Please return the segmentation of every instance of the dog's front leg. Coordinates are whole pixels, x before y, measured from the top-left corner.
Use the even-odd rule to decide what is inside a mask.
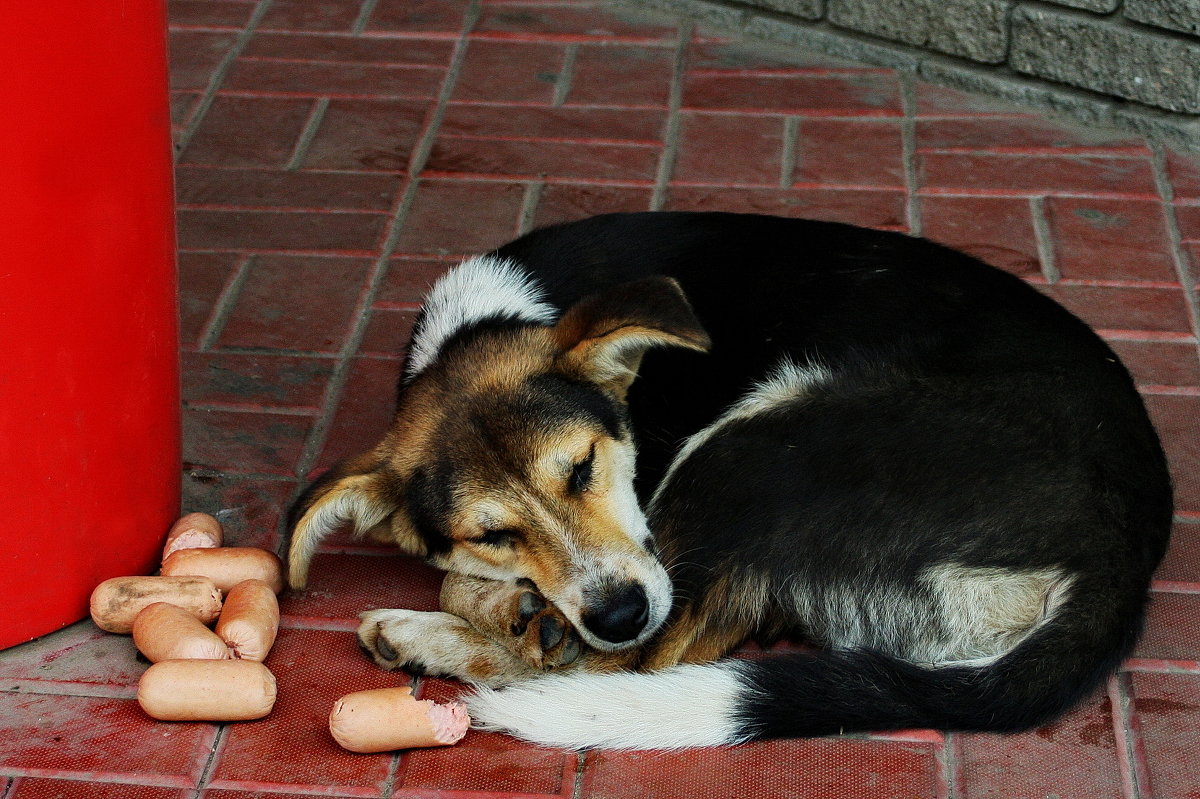
[[[541,673],[517,655],[477,630],[467,621],[450,613],[417,611],[401,609],[382,609],[359,614],[361,622],[357,632],[359,643],[380,667],[388,670],[403,669],[414,673],[455,678],[472,683],[498,687],[524,680]]]

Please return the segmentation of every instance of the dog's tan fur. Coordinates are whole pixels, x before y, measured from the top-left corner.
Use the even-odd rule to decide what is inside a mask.
[[[360,639],[385,668],[419,660],[424,668],[496,685],[522,677],[526,670],[557,667],[561,644],[546,651],[537,640],[538,624],[521,623],[522,634],[514,635],[516,578],[529,579],[552,603],[541,616],[557,617],[567,629],[582,627],[581,562],[594,563],[618,576],[662,567],[630,528],[631,504],[643,529],[645,524],[632,497],[633,444],[629,437],[614,438],[581,421],[537,429],[508,430],[498,421],[491,441],[456,420],[491,412],[516,399],[529,380],[548,374],[596,386],[621,403],[646,349],[654,345],[705,349],[709,344],[674,281],[655,278],[632,303],[627,288],[614,297],[588,299],[567,311],[556,325],[495,330],[435,360],[404,387],[391,428],[376,448],[338,466],[309,492],[293,533],[288,580],[295,589],[305,586],[309,561],[319,541],[340,523],[354,523],[361,535],[370,532],[452,574],[442,607],[473,618],[474,625],[453,623],[386,611],[365,614]],[[452,543],[447,552],[430,553],[405,508],[404,493],[413,476],[435,456],[448,453],[457,464],[447,536]],[[400,626],[420,625],[424,651],[397,659],[384,657],[373,644],[379,635],[409,641]],[[565,489],[574,465],[594,457],[588,490],[574,493]],[[490,531],[519,529],[521,538],[511,546],[493,546],[480,539]],[[515,473],[496,447],[521,454],[528,468]],[[597,664],[630,663],[627,655],[587,659]],[[507,654],[493,650],[484,640],[500,643]]]

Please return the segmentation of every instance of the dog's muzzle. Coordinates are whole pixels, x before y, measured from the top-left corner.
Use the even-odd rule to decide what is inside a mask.
[[[635,581],[611,588],[588,604],[581,616],[581,621],[588,631],[601,640],[614,644],[632,643],[645,628],[649,619],[649,604],[644,587]]]

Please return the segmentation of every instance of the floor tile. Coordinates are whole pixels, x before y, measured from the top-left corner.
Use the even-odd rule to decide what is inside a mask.
[[[867,119],[846,120],[806,119],[798,122],[794,156],[795,167],[790,177],[794,183],[851,186],[867,186],[904,189],[906,181],[903,160],[902,136],[899,122],[891,120]]]
[[[1037,286],[1042,291],[1095,328],[1104,330],[1153,331],[1185,333],[1191,329],[1182,290],[1175,288],[1165,288],[1147,284],[1099,285],[1064,281],[1052,286]]]
[[[416,65],[398,64],[350,64],[342,63],[239,60],[231,68],[223,84],[223,90],[234,93],[247,92],[293,96],[391,97],[396,98],[429,99],[436,97],[444,77],[443,69]]]
[[[417,310],[399,310],[383,308],[375,308],[370,313],[370,318],[359,348],[359,354],[393,358],[401,356],[410,339],[413,325],[417,316]]]
[[[178,245],[185,250],[228,250],[310,252],[369,255],[378,250],[389,219],[385,214],[203,210],[194,209],[181,209],[178,214]]]
[[[176,90],[206,90],[216,70],[234,46],[237,36],[234,32],[186,31],[175,30],[170,32],[168,46],[170,57],[170,87]]]
[[[1030,201],[1026,198],[922,196],[919,202],[923,236],[966,252],[992,265],[1023,277],[1041,275],[1041,267]]]
[[[193,791],[185,789],[170,788],[148,785],[125,784],[30,778],[24,778],[8,799],[189,799]]]
[[[241,29],[250,21],[254,8],[254,3],[243,0],[169,0],[169,21],[172,28],[181,27],[224,28]]]
[[[328,211],[351,210],[389,211],[403,179],[396,175],[299,171],[272,171],[260,170],[180,167],[176,171],[176,192],[178,202],[185,205],[223,206],[243,208],[286,208]]]
[[[391,31],[428,34],[435,33],[456,34],[461,30],[464,16],[469,4],[466,0],[381,0],[374,7],[366,27],[370,32]]]
[[[1156,190],[1150,163],[1147,159],[1134,157],[1099,157],[992,153],[919,152],[917,156],[918,182],[925,188],[963,192],[982,192],[1035,195],[1058,192],[1069,193],[1135,195],[1141,197],[1153,197]]]
[[[477,174],[533,178],[551,174],[569,179],[654,181],[660,157],[660,149],[657,145],[583,142],[564,142],[537,140],[520,141],[449,137],[442,136],[437,140],[430,155],[428,167],[431,172]]]
[[[1200,583],[1200,522],[1182,521],[1177,523],[1172,527],[1171,542],[1167,553],[1155,574],[1157,580]]]
[[[185,409],[183,413],[184,462],[186,468],[249,474],[293,475],[312,421],[311,417],[269,413],[250,413],[201,409]]]
[[[1162,441],[1171,467],[1175,485],[1175,503],[1177,511],[1200,512],[1200,438],[1196,434],[1195,420],[1200,417],[1200,396],[1146,395],[1145,399],[1149,412]]]
[[[905,226],[904,197],[902,192],[823,189],[796,189],[786,190],[685,186],[673,186],[664,210],[725,211],[743,213],[762,213],[793,217],[799,217],[893,229]]]
[[[0,769],[46,776],[85,775],[92,779],[104,779],[102,775],[148,774],[189,784],[198,778],[207,756],[214,729],[212,725],[201,723],[158,722],[145,715],[135,700],[90,697],[1,693],[0,698]]]
[[[577,756],[572,752],[533,746],[503,735],[472,730],[454,747],[411,751],[406,754],[401,765],[400,784],[402,790],[437,789],[451,791],[478,791],[490,794],[518,794],[571,795]],[[421,698],[442,702],[451,701],[466,690],[462,685],[441,680],[422,680]]]
[[[225,545],[230,546],[252,546],[275,550],[280,540],[281,527],[292,497],[297,492],[297,481],[293,479],[268,479],[201,470],[187,470],[183,479],[183,509],[188,512],[205,512],[215,516],[223,525]]]
[[[554,44],[480,41],[476,40],[469,43],[465,60],[454,89],[453,99],[458,101],[509,102],[529,102],[549,105],[554,98],[556,84],[565,61],[565,46]]]
[[[437,610],[442,578],[442,573],[425,565],[417,559],[397,554],[386,554],[382,550],[380,554],[318,554],[311,563],[308,587],[302,592],[290,592],[281,598],[281,612],[288,617],[332,619],[357,623],[358,614],[365,611],[386,608],[401,608],[415,610]],[[338,541],[351,543],[347,534],[328,538],[326,544],[336,546]]]
[[[1140,726],[1153,796],[1157,799],[1192,799],[1200,794],[1200,771],[1196,766],[1195,752],[1200,748],[1200,677],[1193,675],[1133,674],[1134,711]]]
[[[1053,119],[1026,115],[1015,117],[999,117],[992,115],[973,118],[918,118],[915,129],[917,149],[926,150],[949,149],[974,150],[997,150],[1092,151],[1110,153],[1148,153],[1145,145],[1139,138],[1101,127],[1064,124]],[[918,89],[918,109],[921,114],[934,110],[924,103],[927,99],[955,94],[952,90],[920,85]],[[967,106],[981,103],[981,98],[968,96]],[[946,112],[953,108],[939,108]],[[1023,111],[1010,106],[1010,110]]]
[[[390,754],[363,755],[343,751],[328,732],[328,717],[335,700],[348,693],[403,684],[406,678],[380,670],[359,651],[354,635],[349,632],[283,629],[265,663],[278,680],[278,699],[270,715],[260,720],[231,725],[213,773],[212,788],[262,788],[268,786],[314,785],[324,790],[349,787],[379,792],[387,780],[392,759]]]
[[[776,186],[788,176],[782,176],[785,130],[784,122],[776,117],[764,117],[736,114],[718,114],[688,111],[680,114],[680,134],[673,176],[676,181],[719,184],[730,183]]]
[[[621,105],[655,107],[666,107],[669,99],[674,57],[672,49],[649,47],[610,45],[580,45],[574,61],[570,86],[565,98],[568,104],[583,105]]]
[[[1044,202],[1056,269],[1067,279],[1118,279],[1174,282],[1178,280],[1172,257],[1161,203],[1153,201],[1110,200],[1051,197]]]
[[[351,315],[364,290],[370,264],[366,259],[280,256],[260,256],[253,260],[217,342],[219,347],[281,349],[320,353],[337,353],[343,345],[352,325]]]
[[[400,360],[394,358],[357,358],[353,361],[329,430],[325,447],[317,463],[321,467],[326,467],[343,458],[350,457],[370,450],[382,439],[391,423],[396,401],[396,389],[400,376]]]
[[[333,169],[399,172],[407,171],[412,153],[423,128],[428,110],[427,103],[404,100],[352,100],[334,99],[329,105],[303,159],[303,167],[311,169]]]
[[[1196,624],[1200,616],[1200,594],[1189,594],[1155,591],[1151,595],[1144,633],[1133,655],[1137,658],[1171,660],[1200,661],[1200,625]]]
[[[328,381],[335,367],[331,359],[276,355],[210,352],[206,353],[184,353],[182,399],[190,405],[225,406],[235,409],[284,409],[315,414],[320,410]]]
[[[180,323],[180,340],[184,349],[199,346],[215,311],[217,303],[237,269],[243,257],[233,253],[182,253],[178,255]]]
[[[1121,775],[1119,770],[1111,704],[1107,697],[1095,697],[1054,723],[1030,732],[1010,735],[968,734],[959,736],[957,753],[963,799],[1003,799],[1086,796],[1090,799],[1121,799]]]
[[[598,751],[587,755],[581,796],[590,799],[747,799],[764,795],[764,790],[775,796],[812,797],[816,799],[873,799],[932,796],[935,790],[935,759],[932,747],[849,739],[817,739],[749,744],[729,749],[696,749],[677,752],[632,752]]]
[[[312,99],[216,96],[206,113],[200,126],[180,158],[180,163],[235,167],[282,167],[288,163],[313,106]]]
[[[1195,342],[1190,339],[1177,341],[1143,340],[1114,337],[1108,339],[1108,343],[1131,372],[1139,385],[1192,386],[1200,385],[1200,359]]]
[[[689,109],[714,109],[807,115],[897,116],[901,113],[898,83],[894,75],[866,71],[848,76],[810,75],[751,75],[690,74],[684,78],[683,107]]]
[[[531,106],[450,104],[438,130],[444,136],[455,136],[536,139],[571,141],[623,141],[656,144],[660,142],[666,121],[666,112],[654,109],[551,107]]]
[[[361,64],[423,65],[429,67],[444,67],[449,64],[454,48],[453,42],[441,39],[388,39],[377,37],[334,36],[326,34],[315,34],[272,32],[257,32],[241,52],[241,58],[246,59]]]
[[[533,221],[535,227],[579,219],[602,213],[646,211],[650,209],[652,190],[648,187],[632,187],[583,184],[557,183],[544,186],[537,205]]]
[[[78,683],[77,694],[103,689],[115,696],[130,697],[147,665],[139,660],[130,636],[110,634],[98,629],[90,619],[85,619],[60,631],[0,652],[0,681],[22,681],[22,690],[38,690],[37,683]],[[52,690],[71,692],[71,685],[62,685]]]
[[[442,260],[426,258],[396,258],[391,261],[375,299],[376,306],[412,306],[422,301],[438,277],[456,264],[457,260]]]
[[[490,182],[423,180],[400,235],[397,248],[399,252],[419,254],[472,254],[487,251],[502,244],[515,234],[526,188],[519,184]]]
[[[360,13],[362,0],[274,0],[258,26],[262,30],[348,32],[352,29]]]
[[[474,34],[527,35],[531,31],[537,31],[538,36],[547,38],[562,37],[577,40],[593,39],[602,41],[618,39],[628,39],[670,41],[675,34],[675,26],[655,23],[643,17],[633,15],[630,8],[616,8],[597,15],[593,6],[576,7],[517,3],[512,5],[485,5],[473,30]]]

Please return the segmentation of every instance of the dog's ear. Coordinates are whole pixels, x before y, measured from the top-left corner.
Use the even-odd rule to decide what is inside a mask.
[[[704,351],[710,347],[710,340],[677,282],[668,277],[653,277],[623,284],[604,292],[586,297],[566,311],[554,329],[555,340],[562,351],[561,361],[571,370],[611,391],[622,399],[636,376],[642,357],[648,348],[658,346],[672,346]]]
[[[380,527],[381,536],[406,551],[421,555],[419,538],[407,522],[407,517],[401,508],[403,501],[403,484],[373,452],[337,463],[309,487],[292,508],[289,521],[291,532],[288,560],[288,583],[295,590],[306,586],[310,563],[321,540],[344,524],[352,524],[355,537],[360,537]]]

